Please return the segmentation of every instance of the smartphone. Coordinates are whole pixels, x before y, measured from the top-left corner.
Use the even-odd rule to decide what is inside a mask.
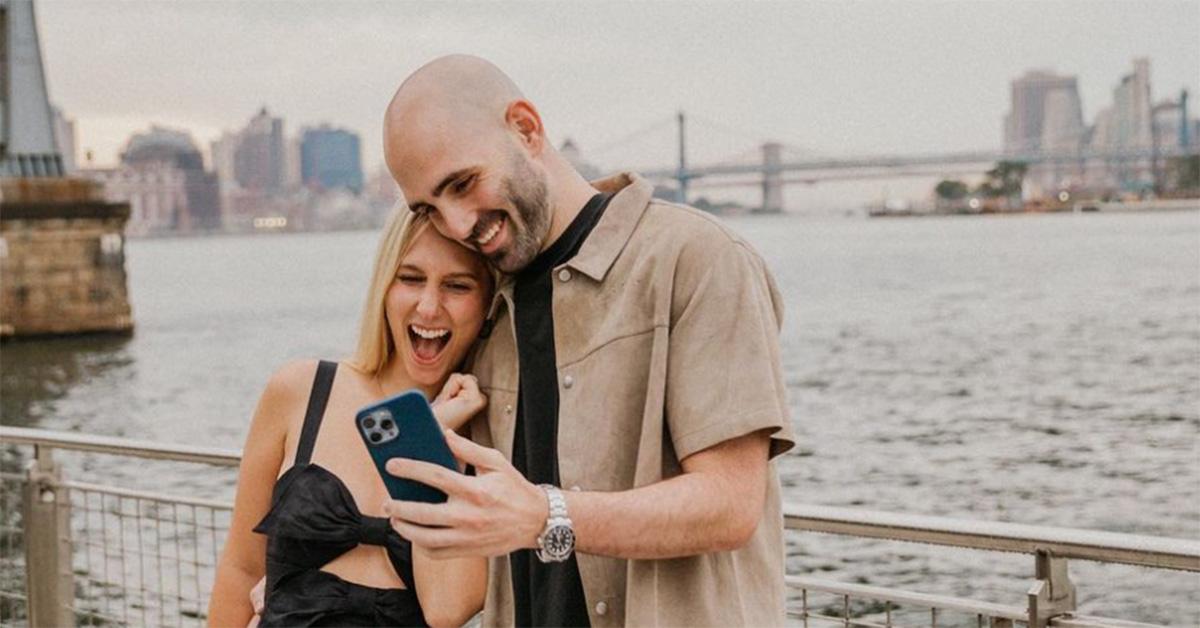
[[[448,498],[442,491],[424,484],[392,475],[386,471],[386,462],[392,458],[403,458],[433,463],[457,472],[457,463],[446,442],[440,425],[434,416],[427,400],[420,391],[413,389],[364,407],[356,415],[356,427],[392,499],[433,503],[443,503]]]

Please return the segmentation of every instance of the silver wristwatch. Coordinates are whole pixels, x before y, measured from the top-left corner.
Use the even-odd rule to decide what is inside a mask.
[[[572,554],[575,544],[575,536],[571,520],[568,518],[565,498],[559,488],[547,484],[538,485],[546,494],[549,505],[549,514],[545,527],[537,539],[538,548],[536,552],[538,559],[544,563],[566,561]]]

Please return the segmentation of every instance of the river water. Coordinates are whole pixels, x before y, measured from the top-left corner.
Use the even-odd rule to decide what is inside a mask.
[[[782,358],[799,444],[780,464],[786,499],[810,503],[1199,539],[1200,535],[1200,212],[1147,214],[1036,215],[910,219],[814,219],[791,215],[728,217],[726,222],[757,246],[774,272],[786,301]],[[79,339],[7,344],[2,348],[2,423],[238,449],[260,390],[274,368],[290,358],[345,356],[352,344],[377,234],[345,233],[130,241],[126,251],[137,334],[127,340]],[[813,535],[790,535],[788,568],[796,573],[1020,604],[1032,572],[1032,558]],[[1070,564],[1084,612],[1180,625],[1200,625],[1200,575],[1074,562]],[[225,498],[232,496],[233,473],[168,466],[156,472],[103,457],[81,456],[68,470],[91,480]]]

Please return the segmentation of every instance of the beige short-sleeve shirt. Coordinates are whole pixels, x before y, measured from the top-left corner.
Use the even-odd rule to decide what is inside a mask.
[[[652,199],[652,185],[635,175],[622,174],[593,183],[599,190],[616,194],[575,258],[552,270],[552,304],[559,390],[558,464],[564,490],[621,491],[647,485],[681,474],[681,459],[721,442],[761,430],[770,432],[772,459],[794,445],[781,369],[778,336],[783,306],[774,281],[759,255],[741,238],[701,211]],[[666,560],[629,560],[580,553],[577,558],[592,626],[679,626],[780,625],[784,618],[782,515],[778,477],[772,461],[762,519],[752,540],[739,550]],[[472,438],[511,457],[518,385],[517,354],[512,316],[512,285],[502,285],[492,308],[496,326],[477,352],[473,370],[490,401],[487,412],[472,424]],[[484,625],[510,625],[514,622],[509,558],[491,560]]]

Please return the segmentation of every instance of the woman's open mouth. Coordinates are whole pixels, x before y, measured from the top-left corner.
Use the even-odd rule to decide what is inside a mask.
[[[449,329],[427,327],[411,324],[408,327],[408,334],[413,350],[414,358],[419,364],[428,365],[435,363],[446,348],[452,335]]]

